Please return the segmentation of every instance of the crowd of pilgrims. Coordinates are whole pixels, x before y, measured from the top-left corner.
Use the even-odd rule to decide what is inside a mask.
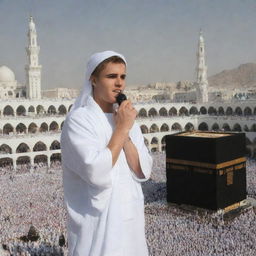
[[[153,153],[154,162],[153,171],[150,179],[142,185],[145,197],[145,209],[146,235],[150,256],[168,256],[233,255],[239,256],[256,255],[256,209],[251,206],[233,218],[228,218],[222,214],[197,208],[193,209],[166,203],[166,188],[165,153]],[[6,166],[0,169],[0,255],[25,256],[52,256],[67,255],[66,226],[65,228],[66,214],[63,201],[62,173],[60,162],[54,161],[49,170],[46,164],[40,163],[33,167],[25,164],[19,166],[16,172],[10,167]],[[256,199],[256,161],[248,158],[247,165],[247,189],[249,197]]]

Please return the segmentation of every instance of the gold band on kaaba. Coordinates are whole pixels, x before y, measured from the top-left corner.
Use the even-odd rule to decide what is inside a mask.
[[[192,161],[182,160],[178,159],[166,158],[166,166],[169,171],[176,170],[191,171],[206,174],[208,174],[227,175],[226,185],[232,185],[233,183],[233,171],[242,169],[246,167],[246,160],[245,156],[240,158],[236,159],[219,164],[215,164],[207,163]]]
[[[241,158],[236,159],[218,164],[214,164],[201,162],[191,161],[176,159],[170,158],[166,158],[166,162],[169,163],[182,165],[189,166],[194,166],[203,168],[214,169],[216,170],[224,168],[230,166],[240,164],[246,162],[246,158],[245,157],[241,157]]]

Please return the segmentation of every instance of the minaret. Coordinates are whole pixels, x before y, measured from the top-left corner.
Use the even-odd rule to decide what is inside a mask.
[[[40,47],[37,44],[37,35],[34,20],[33,22],[33,17],[31,16],[29,21],[28,40],[28,47],[26,47],[26,50],[28,58],[28,63],[25,68],[26,72],[26,89],[27,93],[26,94],[27,98],[34,99],[32,98],[39,99],[41,98],[41,70],[42,66],[40,65],[38,60],[39,58]]]
[[[205,48],[204,39],[202,34],[202,30],[200,30],[200,34],[199,39],[197,57],[197,70],[196,68],[197,74],[197,82],[196,80],[197,87],[197,101],[200,102],[208,102],[208,88],[207,71],[207,67],[205,61]]]

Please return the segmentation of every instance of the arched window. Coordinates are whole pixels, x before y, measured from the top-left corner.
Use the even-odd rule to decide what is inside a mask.
[[[196,107],[195,108],[194,106],[190,108],[189,113],[191,115],[197,115],[199,113]]]
[[[33,150],[34,152],[41,151],[46,151],[47,149],[46,145],[41,141],[38,142],[34,145]]]
[[[140,128],[142,133],[144,134],[148,133],[148,129],[146,125],[141,125]]]
[[[226,115],[233,115],[233,111],[231,107],[228,107],[226,111]]]
[[[191,131],[194,130],[194,125],[189,122],[189,124],[188,122],[185,126],[185,130],[187,131]]]
[[[39,115],[41,115],[45,113],[44,107],[42,105],[38,105],[36,108],[38,116]]]
[[[56,114],[57,113],[56,108],[52,105],[50,106],[49,107],[47,113],[50,114]]]
[[[29,114],[30,113],[34,113],[35,111],[35,110],[34,106],[30,106],[28,109]]]
[[[19,108],[16,109],[16,115],[19,116],[25,116],[26,114],[26,110],[24,106],[21,105],[17,107]]]
[[[236,115],[242,115],[242,109],[240,107],[236,107],[235,112]]]
[[[235,124],[233,128],[233,131],[241,132],[242,130],[240,124]]]
[[[244,115],[247,116],[252,115],[252,109],[248,107],[247,106],[244,110]]]
[[[151,108],[149,111],[149,115],[148,113],[149,117],[153,117],[157,116],[157,112],[155,108]]]
[[[67,110],[65,106],[64,105],[60,105],[60,107],[58,109],[59,114],[61,115],[65,115],[67,112]]]
[[[27,129],[27,128],[23,123],[19,123],[16,127],[16,132],[19,133],[26,133]]]
[[[2,144],[0,147],[0,154],[12,154],[12,150],[11,147],[6,144]]]
[[[169,111],[169,116],[177,116],[177,109],[174,107],[172,107]]]
[[[207,123],[204,122],[200,123],[200,124],[198,128],[199,130],[204,131],[208,131],[208,127]]]
[[[145,109],[143,108],[139,110],[138,116],[141,117],[147,117],[147,113]]]
[[[21,143],[21,145],[20,143],[16,150],[16,153],[21,153],[30,152],[30,150],[29,146],[25,143]]]
[[[217,115],[217,112],[215,108],[211,106],[210,108],[209,106],[208,113],[210,115]]]
[[[156,124],[152,124],[150,128],[150,133],[160,132],[159,131],[159,129],[157,125]]]
[[[29,156],[20,156],[21,157],[18,157],[16,162],[17,168],[19,165],[30,164],[31,161]]]
[[[0,158],[0,167],[14,166],[13,165],[13,160],[11,158],[7,157],[3,158]]]
[[[207,111],[205,107],[201,107],[200,110],[200,114],[204,115],[207,114]]]
[[[169,126],[165,123],[161,126],[160,131],[163,132],[169,131]]]
[[[60,149],[60,142],[56,140],[54,140],[51,145],[50,148],[50,150],[53,150]]]
[[[8,105],[4,108],[3,113],[3,115],[6,116],[14,116],[14,112],[13,108],[9,105]]]
[[[48,130],[48,124],[44,122],[44,123],[41,124],[39,131],[42,132],[47,132]]]
[[[167,112],[166,108],[162,107],[159,111],[159,115],[162,116],[167,116],[168,115]]]
[[[218,114],[221,115],[225,115],[224,108],[223,107],[219,107],[218,110]]]
[[[222,125],[224,126],[223,127],[224,131],[231,131],[231,130],[230,126],[226,123]]]
[[[50,162],[52,163],[58,161],[56,162],[61,162],[61,153],[55,153],[53,154],[52,154],[50,158]]]
[[[50,130],[51,131],[55,131],[55,132],[59,130],[59,124],[58,126],[57,122],[53,121],[50,125],[49,131]]]
[[[172,131],[181,131],[182,129],[181,125],[180,124],[176,122],[176,123],[173,124],[171,128]]]
[[[31,123],[28,128],[28,133],[36,133],[38,129],[37,125],[35,123]]]
[[[183,115],[188,116],[188,111],[186,107],[185,109],[184,105],[179,111],[179,115],[181,116],[185,116]]]
[[[214,123],[212,127],[212,130],[215,131],[219,131],[220,129],[218,124],[216,123]]]
[[[3,130],[3,134],[9,135],[9,134],[14,132],[14,129],[12,125],[8,123],[4,125]]]
[[[47,156],[45,155],[37,155],[36,157],[35,155],[34,162],[36,164],[42,163],[47,164]]]

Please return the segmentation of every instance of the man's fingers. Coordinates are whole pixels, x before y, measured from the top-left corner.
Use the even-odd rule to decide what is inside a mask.
[[[127,109],[131,110],[134,109],[134,108],[130,100],[126,100],[124,101],[123,101],[119,108],[120,109]]]
[[[121,103],[120,107],[124,107],[128,105],[130,102],[129,100],[125,100]]]

